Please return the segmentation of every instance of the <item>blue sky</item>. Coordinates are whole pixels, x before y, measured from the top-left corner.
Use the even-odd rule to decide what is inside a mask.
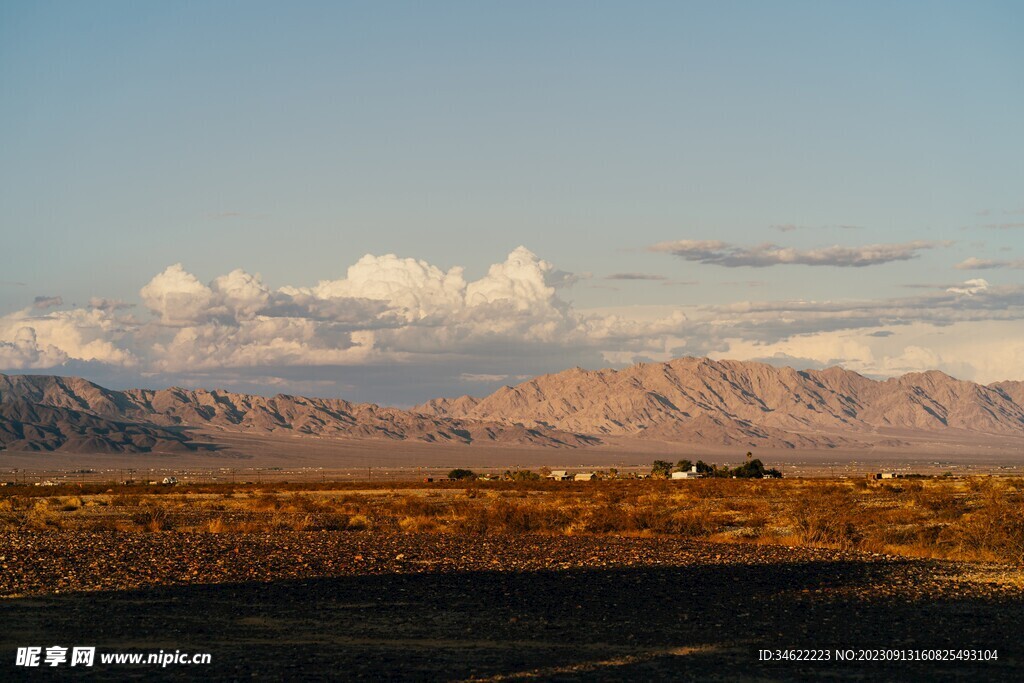
[[[1024,256],[1023,7],[1015,2],[316,3],[304,2],[10,2],[0,11],[0,371],[80,373],[113,384],[220,385],[266,392],[288,389],[404,404],[442,393],[480,393],[522,377],[575,364],[598,366],[695,353],[813,366],[836,363],[879,377],[934,366],[970,379],[1024,378],[1018,298]],[[238,269],[260,277],[245,311],[212,282]],[[402,259],[426,262],[442,273],[462,267],[462,284],[424,306],[435,275]],[[180,305],[189,291],[209,308],[168,312],[168,296]],[[367,254],[376,258],[353,279],[347,270]],[[415,313],[399,284],[419,291]],[[470,306],[467,291],[489,292]]]

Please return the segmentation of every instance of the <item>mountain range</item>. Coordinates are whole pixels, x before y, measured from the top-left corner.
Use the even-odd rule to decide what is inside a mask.
[[[932,371],[879,381],[837,367],[803,371],[759,363],[685,357],[662,363],[642,363],[620,370],[567,370],[503,388],[486,397],[437,398],[409,410],[346,401],[279,394],[272,397],[204,389],[109,390],[80,378],[37,375],[0,375],[0,446],[12,451],[55,450],[74,452],[170,452],[204,447],[191,432],[201,432],[204,441],[216,441],[217,431],[292,435],[336,439],[391,439],[443,444],[493,444],[576,448],[606,443],[657,442],[768,448],[865,448],[881,444],[898,447],[910,436],[998,437],[1024,440],[1024,382],[1010,381],[981,385]]]
[[[551,427],[605,437],[613,436],[665,441],[729,445],[746,443],[772,447],[818,447],[857,446],[869,435],[958,432],[1024,438],[1024,382],[1008,381],[985,385],[956,379],[938,371],[908,374],[881,382],[838,367],[803,371],[761,363],[686,357],[662,363],[641,363],[622,370],[587,371],[579,368],[539,377],[513,387],[505,387],[482,399],[465,396],[454,399],[435,399],[415,408],[418,412],[445,417],[501,420],[536,427]]]
[[[409,439],[433,443],[495,443],[563,447],[574,447],[598,442],[594,438],[550,428],[534,428],[485,420],[467,420],[423,414],[369,404],[358,404],[338,399],[309,398],[280,394],[270,397],[221,391],[191,390],[174,387],[162,390],[132,389],[121,391],[107,389],[81,378],[38,375],[0,375],[0,445],[12,451],[29,450],[99,452],[148,452],[201,447],[185,437],[189,429],[232,431],[269,434],[280,433],[327,438]],[[153,441],[134,438],[141,428]]]

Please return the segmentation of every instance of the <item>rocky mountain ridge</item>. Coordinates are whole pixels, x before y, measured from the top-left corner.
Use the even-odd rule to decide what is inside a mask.
[[[223,391],[189,390],[175,387],[161,390],[110,390],[81,378],[34,375],[0,375],[0,405],[35,406],[48,416],[58,410],[62,416],[38,422],[39,413],[23,412],[24,421],[0,413],[0,444],[12,450],[75,450],[77,442],[71,435],[85,433],[96,436],[125,430],[95,422],[130,424],[167,433],[173,428],[199,428],[264,433],[282,433],[329,438],[408,439],[431,443],[492,443],[563,447],[577,447],[597,443],[598,439],[549,428],[527,427],[515,424],[434,416],[370,404],[358,404],[338,399],[323,399],[284,395],[269,397]],[[50,428],[42,438],[42,427]]]
[[[856,446],[865,435],[899,431],[930,432],[956,431],[1024,438],[1024,382],[1001,381],[987,386],[956,379],[938,371],[909,374],[879,382],[837,367],[802,371],[760,363],[687,357],[661,363],[643,363],[620,370],[585,370],[578,368],[539,377],[515,386],[505,387],[484,398],[435,399],[415,408],[417,412],[448,417],[502,421],[538,427],[550,427],[595,435],[727,445],[747,443],[773,447]]]
[[[0,374],[0,446],[11,450],[156,451],[199,447],[186,436],[190,430],[227,431],[326,438],[407,440],[443,444],[487,443],[520,446],[583,447],[613,440],[621,444],[636,440],[700,445],[779,448],[866,448],[874,445],[899,446],[906,435],[993,436],[1024,440],[1024,382],[1006,381],[981,385],[932,371],[879,381],[837,367],[803,371],[761,363],[681,357],[664,363],[642,363],[620,370],[585,370],[576,368],[505,387],[486,397],[438,398],[409,410],[346,401],[279,394],[272,397],[204,389],[110,390],[78,377]]]

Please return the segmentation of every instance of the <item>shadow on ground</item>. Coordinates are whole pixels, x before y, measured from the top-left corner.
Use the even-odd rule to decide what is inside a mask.
[[[8,598],[0,602],[3,654],[12,664],[18,645],[96,645],[99,651],[158,651],[211,652],[211,666],[93,667],[89,677],[104,679],[175,677],[200,679],[381,680],[513,680],[535,676],[542,680],[782,680],[805,678],[1020,680],[1018,631],[1024,620],[1024,604],[1020,599],[916,598],[910,585],[901,597],[882,599],[871,590],[892,580],[901,562],[816,562],[778,565],[615,568],[528,572],[481,572],[372,575],[260,583],[174,586],[119,592]],[[998,662],[759,662],[758,650],[825,648],[845,648],[981,648],[998,650]],[[56,670],[13,669],[16,675],[41,679],[74,673],[66,667]]]

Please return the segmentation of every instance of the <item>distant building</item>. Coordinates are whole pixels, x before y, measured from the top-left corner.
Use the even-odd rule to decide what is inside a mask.
[[[166,485],[174,485],[178,484],[177,478],[173,476],[169,476],[162,479],[161,484]]]
[[[680,479],[690,479],[701,478],[703,475],[697,472],[697,468],[694,464],[689,470],[681,471],[676,471],[671,473],[671,479],[675,480]]]
[[[551,471],[547,476],[547,478],[557,481],[567,481],[572,479],[572,476],[568,472],[563,470],[557,471]]]
[[[891,479],[902,478],[901,474],[894,472],[879,472],[870,476],[870,478],[878,480],[885,479]]]
[[[591,481],[595,479],[595,473],[591,472],[589,473],[577,473],[574,477],[574,481]]]

